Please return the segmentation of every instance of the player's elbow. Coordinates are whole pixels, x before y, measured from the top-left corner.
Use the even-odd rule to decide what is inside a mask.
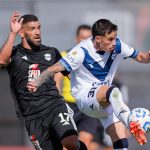
[[[0,66],[6,66],[7,65],[9,61],[1,57],[0,58]]]

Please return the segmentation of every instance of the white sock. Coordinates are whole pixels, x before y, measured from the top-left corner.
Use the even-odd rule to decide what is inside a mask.
[[[120,91],[116,86],[115,88],[113,88],[109,96],[109,100],[112,105],[115,115],[126,125],[127,128],[128,126],[128,118],[130,111],[128,107],[127,106],[123,101],[122,95]]]

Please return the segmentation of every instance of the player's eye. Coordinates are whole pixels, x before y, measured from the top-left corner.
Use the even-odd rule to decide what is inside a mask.
[[[113,41],[115,39],[113,38],[109,38],[109,41]]]
[[[38,26],[38,29],[41,29],[41,26]]]
[[[29,30],[32,31],[36,28],[33,27],[30,27]]]

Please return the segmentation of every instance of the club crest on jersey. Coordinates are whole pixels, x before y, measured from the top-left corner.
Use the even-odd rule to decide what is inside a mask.
[[[77,53],[77,51],[73,51],[72,54],[72,55],[76,55]]]
[[[45,59],[45,60],[50,61],[51,59],[51,54],[47,54],[49,53],[45,54],[44,53]]]

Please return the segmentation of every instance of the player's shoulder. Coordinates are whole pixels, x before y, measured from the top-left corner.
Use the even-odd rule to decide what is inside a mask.
[[[12,56],[16,55],[18,53],[16,52],[21,52],[21,48],[22,48],[21,44],[19,44],[14,46],[13,47],[12,52]]]
[[[92,44],[92,37],[90,37],[84,40],[79,43],[80,47],[82,46],[86,46]]]
[[[90,37],[86,39],[82,41],[81,40],[80,46],[79,44],[80,49],[85,50],[86,48],[87,51],[91,51],[92,48],[93,50],[94,44],[92,38],[93,37]]]
[[[82,52],[82,48],[85,47],[83,48],[87,48],[90,43],[90,39],[89,38],[87,39],[82,41],[73,47],[72,50],[73,50],[77,51]]]
[[[125,44],[126,44],[126,42],[117,37],[116,40],[116,44],[120,45],[118,44],[122,45],[121,46]]]
[[[57,51],[59,50],[55,47],[51,47],[46,45],[41,44],[40,47],[41,51],[51,50],[52,51]]]
[[[44,52],[49,53],[53,55],[57,55],[59,53],[60,54],[59,50],[55,47],[45,46],[47,45],[42,45],[40,46],[40,50],[42,53],[46,53]]]
[[[22,46],[20,45],[22,44],[18,44],[18,45],[13,46],[13,51],[20,50]]]

